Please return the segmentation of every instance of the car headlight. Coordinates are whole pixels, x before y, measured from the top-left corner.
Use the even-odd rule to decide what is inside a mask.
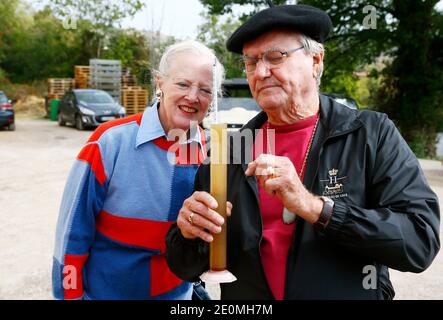
[[[87,115],[95,115],[94,111],[93,111],[90,109],[80,106],[79,105],[79,109],[82,114]]]

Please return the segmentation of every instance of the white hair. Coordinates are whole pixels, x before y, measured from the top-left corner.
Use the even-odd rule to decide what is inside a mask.
[[[324,45],[303,34],[299,34],[300,38],[299,37],[300,42],[303,47],[306,54],[313,55],[319,54],[323,52],[324,53]],[[316,79],[318,88],[319,88],[321,83],[321,79],[323,72],[324,68],[323,63],[323,59],[320,63],[320,64]]]
[[[217,86],[217,92],[221,97],[222,91],[221,86],[225,76],[225,71],[223,66],[215,55],[214,51],[203,44],[197,41],[193,40],[187,40],[172,45],[168,47],[162,56],[159,65],[158,71],[154,73],[158,75],[168,75],[171,64],[175,57],[180,54],[187,53],[194,53],[207,56],[216,62],[215,66]]]

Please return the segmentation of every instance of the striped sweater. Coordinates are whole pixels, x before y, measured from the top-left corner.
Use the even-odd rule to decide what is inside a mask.
[[[186,145],[167,141],[159,119],[157,106],[152,106],[142,114],[108,122],[100,126],[93,134],[80,152],[69,175],[63,196],[57,225],[53,265],[53,295],[58,299],[191,299],[192,285],[179,279],[169,270],[165,258],[165,235],[176,219],[183,202],[192,193],[195,173],[206,152],[204,135],[201,130],[196,130]]]

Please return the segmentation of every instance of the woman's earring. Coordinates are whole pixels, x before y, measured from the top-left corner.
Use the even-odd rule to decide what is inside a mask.
[[[163,93],[161,89],[157,89],[156,92],[156,96],[159,100],[160,99],[163,97]]]

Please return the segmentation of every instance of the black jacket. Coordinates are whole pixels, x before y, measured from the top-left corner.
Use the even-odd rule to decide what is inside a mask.
[[[370,111],[349,109],[328,98],[320,95],[320,119],[307,164],[304,184],[313,194],[330,196],[335,202],[332,219],[324,231],[319,231],[302,219],[298,219],[287,261],[285,299],[393,299],[394,293],[389,277],[388,268],[412,272],[422,272],[431,264],[439,249],[439,212],[438,199],[429,186],[416,158],[393,124],[385,114]],[[257,178],[245,176],[248,159],[240,164],[230,164],[228,168],[228,198],[233,204],[232,216],[228,221],[228,247],[227,251],[228,269],[238,278],[236,282],[221,285],[221,299],[273,299],[262,267],[259,248],[262,237],[262,223],[258,200]],[[172,271],[183,280],[194,280],[208,268],[208,245],[199,239],[193,240],[184,239],[175,224],[170,230],[167,237],[167,260]],[[195,183],[195,190],[209,190],[209,165],[202,165],[198,171]],[[267,118],[266,113],[260,113],[245,126],[234,138],[246,130],[260,128]],[[251,150],[250,142],[245,142],[244,150]],[[240,163],[235,154],[231,160]]]

